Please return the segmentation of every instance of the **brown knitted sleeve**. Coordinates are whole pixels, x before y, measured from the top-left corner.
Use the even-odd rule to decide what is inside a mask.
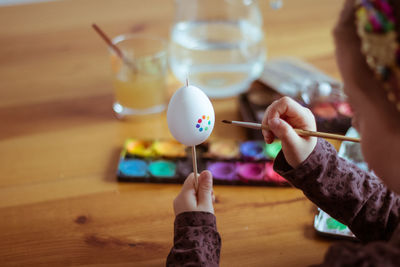
[[[219,262],[221,245],[221,239],[216,227],[216,218],[213,213],[203,212],[184,212],[176,216],[174,226],[174,245],[167,258],[166,266],[219,266]]]

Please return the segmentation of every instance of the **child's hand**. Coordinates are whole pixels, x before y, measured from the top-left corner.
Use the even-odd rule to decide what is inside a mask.
[[[262,124],[269,127],[269,131],[263,130],[264,140],[268,143],[272,143],[275,137],[281,140],[282,144],[282,148],[285,158],[289,165],[295,168],[309,156],[315,147],[317,142],[317,137],[301,137],[295,132],[293,128],[315,131],[316,127],[315,119],[310,110],[304,107],[289,97],[284,97],[272,103],[267,109],[263,118]]]
[[[212,176],[209,171],[203,171],[198,178],[198,191],[196,196],[196,193],[194,183],[194,174],[192,173],[187,177],[182,187],[181,191],[174,201],[174,207],[175,215],[188,211],[202,211],[207,212],[214,213],[213,202],[213,191]]]

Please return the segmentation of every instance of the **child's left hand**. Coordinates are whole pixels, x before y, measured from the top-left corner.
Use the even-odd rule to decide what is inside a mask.
[[[185,212],[192,211],[198,211],[209,212],[214,214],[213,201],[213,191],[212,176],[209,171],[203,171],[198,178],[198,190],[197,195],[195,190],[194,181],[194,174],[192,173],[187,177],[182,187],[181,191],[174,201],[174,207],[175,215]]]

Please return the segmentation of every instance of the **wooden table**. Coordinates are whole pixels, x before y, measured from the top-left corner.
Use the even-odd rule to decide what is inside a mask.
[[[120,0],[116,1],[98,0],[75,1],[61,1],[4,7],[0,9],[0,141],[0,266],[64,266],[68,265],[105,266],[162,266],[172,245],[174,216],[171,203],[180,190],[180,185],[149,184],[134,183],[124,184],[116,182],[116,169],[120,150],[124,140],[129,137],[146,138],[171,138],[167,126],[165,113],[142,119],[125,122],[115,119],[111,110],[113,96],[107,51],[105,45],[89,26],[95,22],[111,35],[129,32],[143,32],[168,38],[169,30],[173,17],[173,0]],[[331,241],[318,237],[312,226],[316,207],[294,188],[274,188],[215,186],[217,201],[215,206],[219,230],[223,240],[221,266],[302,266],[320,262]],[[331,34],[331,30],[341,6],[341,1],[288,0],[281,11],[269,10],[267,1],[261,1],[267,39],[269,57],[294,56],[310,62],[333,76],[338,77]],[[239,119],[237,98],[213,101],[217,119]],[[236,127],[234,132],[229,126],[217,124],[211,138],[228,138],[241,140],[245,139],[245,131]],[[169,80],[169,94],[181,85],[171,76]]]

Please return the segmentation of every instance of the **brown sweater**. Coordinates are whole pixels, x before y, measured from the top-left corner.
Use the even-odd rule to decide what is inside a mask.
[[[216,227],[216,219],[214,214],[206,212],[184,212],[176,216],[174,226],[174,245],[169,254],[167,260],[167,266],[218,266],[221,246],[221,239]]]
[[[329,249],[321,266],[400,266],[400,229],[399,225],[400,215],[400,197],[385,187],[379,179],[371,173],[363,171],[353,164],[339,157],[332,145],[322,139],[318,139],[316,147],[309,157],[299,166],[294,170],[285,159],[281,151],[275,160],[274,169],[296,187],[302,190],[309,199],[334,218],[347,225],[362,243],[341,242],[334,245]],[[187,212],[178,215],[175,220],[175,232],[174,245],[167,259],[167,266],[218,266],[221,246],[221,240],[216,228],[215,217],[212,213],[198,212]]]

